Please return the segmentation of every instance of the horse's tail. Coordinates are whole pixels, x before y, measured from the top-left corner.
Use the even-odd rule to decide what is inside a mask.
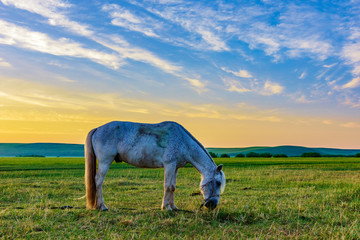
[[[92,137],[96,129],[92,129],[89,133],[86,139],[85,146],[85,180],[86,190],[87,208],[90,209],[95,209],[96,207],[96,185],[95,181],[96,169],[96,156],[93,147],[92,141]]]

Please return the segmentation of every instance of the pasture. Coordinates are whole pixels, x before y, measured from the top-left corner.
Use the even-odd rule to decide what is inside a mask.
[[[197,194],[199,190],[200,174],[191,166],[179,169],[175,198],[175,202],[181,211],[176,212],[160,211],[163,194],[163,169],[139,169],[123,163],[113,163],[105,179],[104,186],[104,199],[110,211],[104,212],[85,209],[85,199],[77,199],[85,194],[84,183],[84,158],[0,158],[0,239],[133,239],[246,239],[360,239],[360,158],[323,158],[249,159],[243,158],[215,159],[217,164],[223,163],[227,181],[225,192],[221,197],[219,206],[213,212],[206,209],[198,210],[203,196]]]

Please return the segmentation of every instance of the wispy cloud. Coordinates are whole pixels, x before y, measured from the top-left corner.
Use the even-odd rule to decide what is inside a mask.
[[[179,67],[175,66],[168,62],[159,58],[152,53],[144,49],[138,48],[133,46],[119,36],[112,35],[112,36],[101,34],[95,34],[95,32],[89,29],[90,27],[81,23],[69,20],[67,16],[61,13],[61,8],[67,8],[72,6],[60,0],[55,0],[42,5],[42,1],[36,0],[21,1],[7,0],[3,0],[4,4],[11,5],[38,14],[47,18],[52,25],[59,26],[64,28],[75,34],[87,37],[96,42],[120,54],[119,59],[129,58],[134,60],[148,63],[161,69],[167,72],[172,72],[179,69]]]
[[[196,32],[202,36],[203,40],[207,42],[211,47],[212,50],[217,51],[228,51],[229,49],[225,42],[216,34],[212,31],[208,29],[201,27],[200,27],[196,29]]]
[[[182,68],[171,63],[158,57],[154,54],[144,49],[132,46],[124,40],[118,36],[107,36],[107,38],[102,38],[94,37],[94,40],[102,45],[115,51],[120,54],[122,58],[126,58],[138,61],[147,63],[160,69],[171,74],[180,71]]]
[[[197,55],[187,52],[192,57],[205,65],[212,65],[212,60],[205,59],[212,50],[214,55],[227,54],[234,56],[240,52],[267,54],[273,60],[273,64],[280,64],[289,58],[295,60],[311,58],[316,63],[314,68],[308,68],[292,78],[304,79],[300,84],[309,84],[315,67],[324,67],[317,77],[319,81],[326,80],[324,92],[333,92],[340,94],[353,90],[359,86],[360,62],[360,50],[359,46],[360,28],[333,11],[323,11],[307,2],[296,2],[288,4],[277,4],[270,1],[263,5],[245,1],[239,8],[234,3],[205,1],[135,1],[131,0],[114,4],[96,3],[99,12],[90,17],[106,15],[104,23],[89,21],[85,24],[86,18],[75,14],[78,9],[77,3],[61,0],[42,1],[38,0],[0,0],[7,9],[18,8],[43,17],[33,19],[51,25],[40,29],[66,30],[66,34],[72,33],[73,38],[59,38],[56,31],[47,34],[34,30],[35,25],[20,21],[14,22],[1,20],[0,43],[19,47],[59,56],[67,56],[87,59],[113,69],[117,69],[127,63],[135,65],[134,61],[144,63],[168,74],[174,79],[181,78],[186,85],[200,94],[209,90],[213,79],[205,78],[201,69],[197,72],[186,69],[186,63],[163,51],[155,52],[160,43],[183,52],[196,50]],[[255,71],[251,72],[244,63],[239,63],[239,67],[222,67],[222,70],[232,74],[234,78],[222,79],[228,91],[241,93],[248,92],[270,96],[283,93],[286,86],[283,78],[260,78]],[[335,82],[329,76],[335,65],[345,65],[339,59],[351,65],[353,76]],[[29,39],[23,38],[20,34],[12,35],[10,27],[19,32],[24,30]],[[304,103],[309,102],[307,96],[298,96],[295,101]],[[214,79],[225,74],[216,69]],[[146,41],[157,43],[149,47],[142,43]],[[341,2],[331,4],[334,8],[342,6]],[[110,29],[119,31],[116,35],[106,31]],[[338,42],[339,36],[344,40]],[[215,63],[224,66],[224,63]],[[80,45],[79,40],[84,40]]]
[[[357,43],[349,43],[345,45],[344,45],[343,49],[341,53],[341,57],[346,60],[347,63],[353,66],[353,71],[352,71],[354,75],[359,75],[360,73],[360,36]]]
[[[0,21],[0,44],[3,44],[15,46],[31,50],[54,55],[61,56],[68,56],[80,58],[86,58],[98,63],[115,69],[119,67],[121,63],[120,58],[112,54],[107,53],[98,51],[93,49],[85,48],[80,44],[65,38],[54,39],[43,33],[29,30],[29,29],[1,20]]]
[[[188,101],[152,101],[136,99],[129,97],[122,96],[115,92],[98,93],[84,89],[81,91],[75,88],[71,89],[18,79],[1,79],[0,86],[4,91],[0,91],[0,98],[3,105],[0,109],[0,120],[8,120],[11,115],[13,120],[19,120],[19,115],[11,114],[11,109],[15,106],[21,110],[21,115],[24,119],[35,112],[39,112],[38,116],[30,119],[36,121],[87,121],[88,114],[94,114],[91,118],[96,121],[100,119],[109,118],[116,112],[120,115],[125,113],[130,117],[146,114],[153,114],[161,116],[167,116],[193,118],[216,119],[253,120],[271,122],[278,122],[283,120],[272,111],[258,109],[244,104],[239,104],[232,108],[218,104],[195,104]],[[18,84],[24,87],[21,89],[17,88]],[[33,108],[28,108],[30,104]]]
[[[146,16],[139,16],[134,14],[129,10],[125,8],[115,4],[105,4],[102,9],[105,11],[109,12],[112,19],[111,22],[113,25],[122,27],[133,31],[142,33],[147,36],[152,37],[160,37],[154,31],[160,24],[160,22],[155,20],[156,19]]]
[[[245,82],[238,80],[230,78],[222,78],[222,80],[226,86],[226,90],[232,92],[244,93],[247,92],[253,92],[262,95],[269,96],[283,93],[284,87],[279,84],[280,83],[272,82],[268,80],[263,83],[263,85],[260,85],[256,79],[255,79]]]
[[[186,77],[182,77],[183,79],[187,80],[194,89],[200,94],[200,93],[208,91],[206,87],[206,84],[204,82],[197,79],[190,78]],[[180,77],[182,76],[178,76]]]
[[[0,58],[0,67],[5,67],[8,68],[13,66],[2,58]]]
[[[331,68],[337,65],[339,63],[334,63],[332,64],[324,64],[323,67],[327,68]]]
[[[190,40],[183,38],[174,37],[169,38],[166,33],[162,32],[161,37],[163,40],[177,44],[181,43],[192,47],[204,50],[221,51],[229,51],[230,49],[225,40],[222,33],[224,28],[217,22],[225,16],[221,11],[217,11],[206,5],[195,3],[189,3],[181,1],[170,4],[164,2],[158,1],[156,5],[150,5],[146,3],[134,2],[133,3],[142,7],[153,14],[167,22],[168,26],[177,28],[181,26],[183,31],[185,30],[189,35]],[[226,17],[228,20],[229,16]]]
[[[341,103],[344,105],[351,106],[349,107],[355,108],[359,108],[360,106],[360,98],[357,96],[355,95],[354,97],[351,93],[350,97],[349,95],[345,93],[344,101]]]
[[[41,46],[33,46],[36,42],[29,39],[21,38],[21,35],[17,35],[19,43],[16,45],[26,48],[51,54],[57,55],[81,57],[86,57],[96,62],[107,66],[116,69],[124,63],[124,59],[129,59],[149,64],[165,72],[172,74],[177,77],[184,75],[181,67],[176,65],[157,56],[153,53],[145,49],[134,46],[129,43],[121,37],[116,35],[99,34],[95,32],[87,25],[70,20],[61,10],[73,6],[61,0],[55,0],[42,5],[42,1],[36,0],[21,1],[7,0],[2,0],[4,4],[9,5],[35,13],[47,18],[51,25],[62,27],[75,34],[86,37],[117,53],[115,54],[108,54],[90,49],[82,50],[83,47],[79,44],[63,38],[55,40],[44,34],[36,32],[32,35],[38,35],[37,38],[44,39],[46,49],[41,48]],[[150,32],[155,26],[148,22],[153,22],[146,18],[141,18],[114,4],[110,5],[104,5],[104,10],[110,11],[116,18],[114,22],[120,24],[120,20],[125,21],[124,26],[128,23],[133,23],[132,30],[140,31],[149,36],[156,36]],[[204,91],[205,87],[205,83],[199,80],[195,80],[190,76],[181,77],[194,89],[198,92]],[[11,23],[6,23],[8,26],[8,33],[11,32],[11,28],[24,29],[31,34],[31,31]],[[10,38],[0,39],[0,43],[5,44],[14,45],[14,39]],[[143,28],[143,24],[148,24],[148,27]]]
[[[35,13],[48,18],[48,23],[51,25],[64,27],[70,30],[74,33],[86,36],[90,36],[93,35],[93,31],[89,30],[89,26],[73,21],[69,20],[65,15],[60,12],[73,6],[67,2],[60,0],[43,1],[41,0],[1,0],[2,3],[9,6],[13,6],[30,12]]]
[[[360,77],[356,77],[358,78],[354,78],[349,82],[345,84],[340,88],[344,89],[351,88],[356,88],[360,86]]]
[[[243,93],[246,92],[251,92],[252,90],[243,86],[243,85],[240,81],[230,78],[222,78],[222,79],[224,83],[227,88],[228,91],[233,92]]]
[[[284,88],[284,87],[279,84],[274,82],[266,81],[263,88],[262,94],[265,95],[270,95],[279,94],[283,92]]]
[[[299,103],[311,103],[314,102],[308,99],[307,98],[304,94],[302,94],[296,98],[295,99],[296,102]]]
[[[299,77],[299,79],[304,79],[306,75],[306,72],[303,72]]]
[[[232,71],[224,67],[221,68],[221,69],[226,72],[231,73],[236,76],[238,77],[245,78],[253,78],[253,76],[246,70],[240,70],[236,72],[237,71]]]
[[[320,60],[323,60],[335,54],[335,50],[331,40],[326,37],[328,31],[333,31],[338,23],[334,19],[330,14],[325,14],[306,4],[293,4],[281,5],[271,4],[271,10],[263,6],[243,3],[241,9],[234,9],[232,4],[221,3],[214,3],[210,4],[179,1],[171,4],[167,4],[159,1],[155,2],[136,1],[132,1],[132,3],[143,8],[160,18],[170,26],[175,27],[181,26],[189,35],[186,35],[193,41],[187,41],[186,39],[178,40],[184,44],[204,50],[223,51],[227,51],[234,50],[228,40],[236,38],[248,44],[250,48],[262,49],[266,54],[271,56],[277,61],[283,57],[296,58],[307,56]],[[169,41],[169,37],[163,31],[159,31],[156,35],[164,40]],[[274,18],[274,12],[282,12],[275,20],[278,24],[271,24],[268,20]],[[317,19],[316,25],[313,19]],[[130,28],[131,24],[125,27]],[[145,23],[141,26],[145,28]]]
[[[0,98],[7,99],[18,102],[25,104],[34,105],[43,107],[47,107],[47,105],[41,102],[34,100],[29,97],[19,96],[20,95],[11,94],[4,92],[0,91]]]

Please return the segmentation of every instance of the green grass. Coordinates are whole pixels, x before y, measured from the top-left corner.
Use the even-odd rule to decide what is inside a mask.
[[[105,202],[109,208],[109,212],[90,211],[85,209],[85,199],[76,200],[84,194],[84,160],[80,158],[0,158],[0,239],[129,239],[247,239],[360,239],[360,158],[331,158],[309,159],[296,158],[280,159],[216,159],[217,163],[223,163],[227,181],[225,192],[221,197],[219,207],[213,211],[198,210],[203,198],[199,195],[191,196],[191,194],[199,191],[200,174],[191,166],[179,170],[175,199],[177,206],[183,211],[169,212],[160,210],[163,188],[163,169],[140,169],[124,164],[113,164],[105,179],[104,188]],[[74,208],[61,210],[60,206],[71,206]]]

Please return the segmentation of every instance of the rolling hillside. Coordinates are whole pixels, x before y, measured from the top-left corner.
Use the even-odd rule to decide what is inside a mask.
[[[346,149],[324,148],[312,148],[297,146],[278,146],[274,147],[258,147],[236,148],[207,148],[208,152],[213,152],[217,154],[221,154],[225,153],[231,156],[235,156],[239,153],[248,154],[246,153],[252,152],[261,153],[268,152],[272,154],[281,154],[283,153],[289,156],[299,156],[303,153],[308,152],[317,152],[323,155],[355,155],[356,153],[360,153],[360,149]]]
[[[84,146],[80,144],[47,143],[0,143],[0,156],[7,157],[13,156],[24,155],[39,155],[57,157],[84,157]],[[299,156],[305,152],[317,152],[323,155],[355,155],[356,153],[360,153],[360,149],[345,149],[323,148],[311,148],[296,146],[287,146],[267,147],[263,147],[258,147],[236,148],[207,148],[208,152],[213,152],[217,154],[221,154],[225,153],[231,156],[235,156],[239,153],[245,154],[249,152],[254,152],[261,153],[268,152],[272,154],[283,153],[289,156]]]
[[[21,143],[0,143],[0,156],[8,156],[8,157],[12,156],[25,155],[39,155],[57,157],[57,156],[62,157],[79,157],[84,156],[84,146],[81,144],[74,144],[52,143],[25,143],[27,144]]]

